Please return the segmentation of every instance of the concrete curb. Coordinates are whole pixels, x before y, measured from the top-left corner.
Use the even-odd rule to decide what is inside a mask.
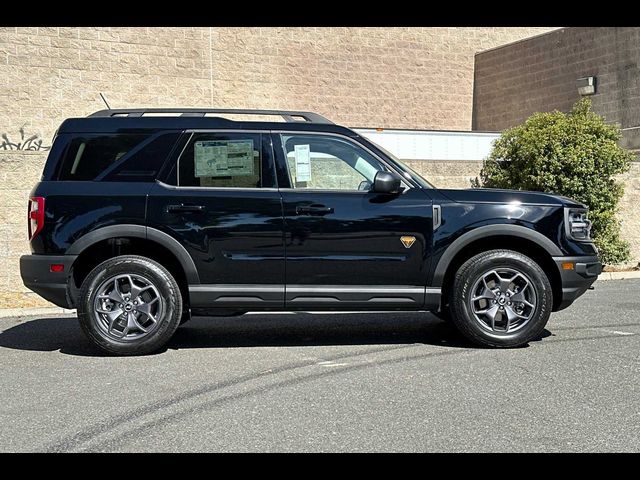
[[[634,279],[640,278],[640,271],[623,271],[621,272],[604,272],[600,274],[598,280],[605,281],[611,280]]]
[[[50,315],[57,315],[76,316],[76,309],[65,309],[57,307],[42,307],[40,308],[18,308],[0,309],[0,318],[13,317],[21,317],[39,315],[45,316]],[[636,279],[640,278],[640,271],[628,271],[626,272],[604,272],[600,274],[598,281],[605,281],[629,279]]]
[[[58,307],[41,307],[39,308],[14,308],[0,309],[0,318],[13,317],[21,317],[39,315],[37,316],[59,315],[76,316],[76,309],[65,309]]]

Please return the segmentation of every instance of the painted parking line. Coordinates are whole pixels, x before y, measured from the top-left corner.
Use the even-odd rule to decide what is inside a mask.
[[[605,332],[618,335],[627,336],[633,335],[636,333],[631,332],[627,332],[616,330],[612,330],[601,328],[591,328],[591,330],[593,330]]]
[[[349,363],[341,363],[330,361],[321,361],[323,362],[318,362],[317,365],[324,367],[336,367],[349,365]]]

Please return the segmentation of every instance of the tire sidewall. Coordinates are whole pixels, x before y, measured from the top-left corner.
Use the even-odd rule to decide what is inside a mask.
[[[182,301],[179,288],[175,280],[167,270],[158,263],[144,257],[134,256],[120,256],[108,260],[98,265],[87,277],[81,287],[77,309],[80,325],[87,336],[98,346],[108,352],[121,355],[140,355],[150,353],[162,347],[172,336],[179,324],[182,313]],[[165,304],[163,314],[156,329],[152,332],[138,341],[122,341],[107,335],[98,325],[96,315],[93,309],[97,289],[106,279],[120,274],[139,274],[149,279],[157,289]]]
[[[490,251],[472,258],[461,267],[454,280],[453,293],[454,298],[451,306],[454,314],[451,318],[460,331],[473,341],[490,346],[498,346],[510,347],[522,345],[540,336],[549,318],[553,303],[552,288],[546,275],[534,261],[523,255],[516,252],[504,251]],[[479,324],[469,306],[469,300],[472,293],[472,288],[481,275],[490,270],[502,267],[512,268],[525,274],[531,281],[531,288],[534,288],[536,296],[536,305],[533,316],[526,325],[511,334],[496,334],[485,329]]]

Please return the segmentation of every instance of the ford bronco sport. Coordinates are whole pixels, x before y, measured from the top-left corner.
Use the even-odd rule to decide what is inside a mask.
[[[558,196],[536,192],[483,189],[437,189],[383,149],[354,132],[309,112],[201,109],[132,109],[99,111],[86,118],[66,119],[58,129],[40,181],[32,191],[28,208],[28,230],[32,254],[21,257],[21,275],[27,287],[60,307],[76,308],[81,327],[91,341],[108,352],[124,355],[145,354],[161,348],[191,315],[234,315],[252,311],[364,310],[381,311],[431,311],[450,322],[469,340],[490,347],[515,347],[540,337],[551,313],[567,307],[590,287],[602,270],[591,235],[586,205]],[[239,114],[261,121],[240,121]]]

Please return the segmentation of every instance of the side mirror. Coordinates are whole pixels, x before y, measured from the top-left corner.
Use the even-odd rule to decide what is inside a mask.
[[[375,174],[374,181],[372,192],[376,193],[389,194],[395,194],[400,193],[401,189],[401,178],[396,174],[390,172],[380,171]]]

